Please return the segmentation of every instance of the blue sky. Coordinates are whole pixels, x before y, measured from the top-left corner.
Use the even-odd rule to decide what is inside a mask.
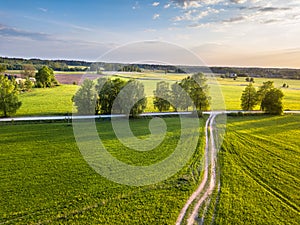
[[[35,1],[0,0],[0,55],[10,57],[79,59],[93,61],[108,51],[133,42],[141,42],[147,40],[167,42],[184,47],[192,51],[209,65],[259,66],[292,67],[300,68],[300,28],[300,0],[285,1],[273,0],[179,0],[150,1],[104,0],[93,1],[89,0],[81,1],[54,0],[50,1],[39,0]],[[180,56],[177,63],[180,64]]]

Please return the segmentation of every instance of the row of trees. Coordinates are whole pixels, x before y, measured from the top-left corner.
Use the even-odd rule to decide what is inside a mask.
[[[203,73],[198,73],[187,77],[182,80],[171,85],[171,90],[168,82],[162,81],[158,83],[155,91],[154,92],[154,102],[153,100],[154,107],[160,111],[168,111],[172,106],[175,111],[182,110],[188,110],[190,106],[195,110],[201,111],[208,110],[210,97],[208,95],[208,85],[206,84],[207,80]]]
[[[144,85],[140,82],[136,80],[132,80],[126,81],[119,78],[115,79],[107,78],[104,77],[97,80],[96,84],[91,80],[87,79],[83,81],[83,83],[81,87],[73,97],[72,100],[75,104],[80,114],[101,114],[122,113],[129,114],[133,116],[143,112],[147,104],[147,100],[145,96],[144,89]]]
[[[284,96],[283,92],[278,88],[274,88],[274,84],[271,80],[266,82],[265,81],[261,87],[260,86],[258,91],[256,91],[256,89],[251,82],[245,89],[242,94],[241,99],[241,106],[243,110],[252,110],[258,105],[260,105],[260,110],[266,111],[268,113],[273,114],[277,114],[279,115],[283,113],[283,107],[282,100]]]
[[[144,85],[137,80],[132,80],[126,81],[119,78],[115,79],[102,77],[97,80],[95,85],[93,81],[86,79],[72,99],[76,106],[80,114],[99,114],[122,113],[129,114],[133,116],[143,112],[146,107],[147,101],[144,90]],[[208,88],[205,77],[201,72],[192,76],[187,77],[182,80],[171,85],[171,90],[169,83],[162,81],[157,83],[156,89],[154,92],[154,99],[153,101],[154,107],[160,111],[168,111],[172,107],[175,111],[180,110],[188,110],[190,106],[195,110],[203,111],[209,109],[209,103]]]

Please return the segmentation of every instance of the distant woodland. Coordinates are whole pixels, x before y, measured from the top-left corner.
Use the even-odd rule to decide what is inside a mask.
[[[98,63],[84,61],[72,60],[55,60],[35,59],[37,58],[30,59],[16,58],[0,57],[0,66],[5,66],[7,70],[23,70],[24,66],[29,64],[34,66],[37,71],[45,65],[51,68],[55,71],[70,71],[83,72],[88,70],[101,72],[102,70],[107,71],[141,72],[145,70],[156,71],[162,71],[166,73],[184,73],[207,72],[211,72],[222,75],[225,77],[229,77],[233,74],[240,77],[258,77],[279,78],[300,79],[300,69],[280,68],[271,68],[249,67],[223,67],[215,66],[207,68],[208,67],[186,66],[158,65],[148,64],[129,64],[114,63],[96,62]]]

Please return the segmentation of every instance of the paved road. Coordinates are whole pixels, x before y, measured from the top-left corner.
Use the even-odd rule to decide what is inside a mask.
[[[66,120],[74,118],[75,119],[86,119],[101,118],[122,117],[126,117],[125,115],[121,114],[116,114],[114,115],[102,115],[82,116],[71,116],[73,115],[67,116],[42,116],[22,117],[21,117],[0,118],[0,122],[23,121],[37,121],[58,120]],[[160,113],[157,112],[153,113],[143,113],[139,115],[144,117],[151,116],[158,116],[179,115],[189,115],[193,112],[168,112]],[[235,110],[232,110],[228,111],[221,111],[215,112],[207,111],[202,113],[208,115],[212,113],[221,113],[225,114],[241,112],[246,113],[264,113],[261,111],[247,111]],[[300,110],[298,111],[284,111],[285,114],[300,114]]]

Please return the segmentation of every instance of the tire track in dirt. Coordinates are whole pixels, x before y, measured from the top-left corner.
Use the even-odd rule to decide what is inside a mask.
[[[206,143],[205,147],[204,170],[203,177],[202,181],[195,192],[191,195],[182,209],[176,221],[176,225],[182,224],[189,208],[193,212],[188,216],[187,223],[189,225],[194,224],[196,217],[197,219],[199,209],[201,206],[208,198],[212,193],[216,185],[216,150],[214,137],[213,132],[213,128],[214,120],[217,114],[211,113],[205,124],[205,137]],[[193,207],[192,204],[196,201],[195,205]],[[201,217],[201,221],[205,220]]]

